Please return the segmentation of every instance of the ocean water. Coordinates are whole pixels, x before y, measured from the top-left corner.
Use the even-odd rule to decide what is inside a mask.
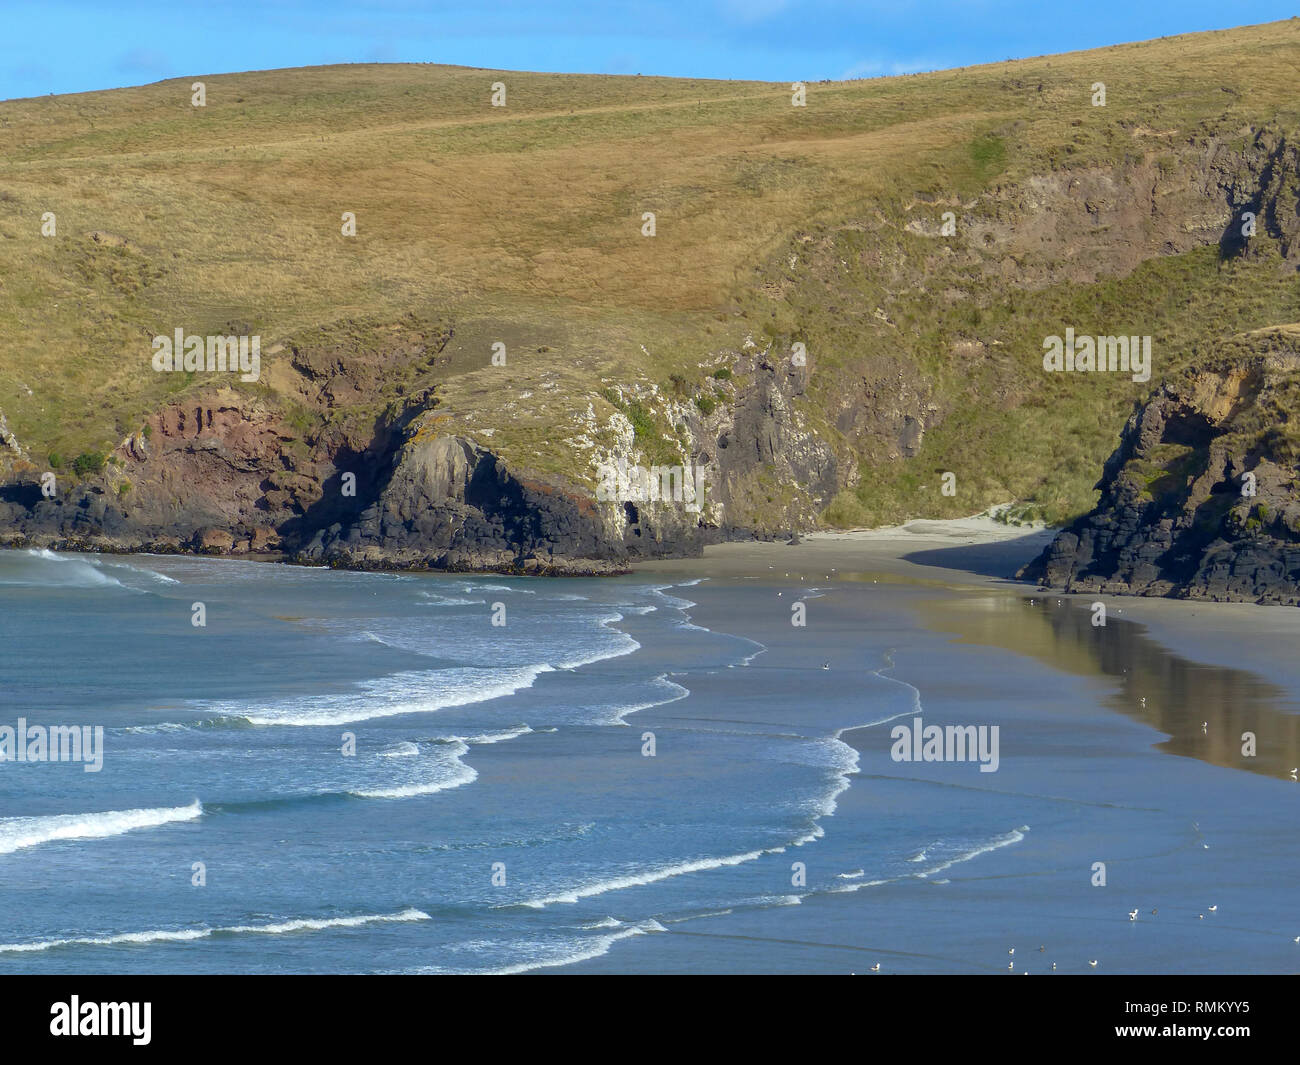
[[[1100,950],[1114,970],[1189,968],[1282,971],[1300,957],[1282,931],[1297,868],[1293,834],[1297,794],[1276,780],[1153,750],[1160,736],[1106,704],[1101,682],[1072,679],[1005,649],[963,647],[920,617],[912,591],[652,578],[553,580],[350,573],[229,560],[0,552],[0,724],[103,726],[103,770],[89,774],[80,763],[0,763],[0,972],[519,973],[538,971],[852,971],[886,957],[891,971],[992,971],[1006,967],[1003,941],[1021,934],[1051,939],[1063,971],[1079,971]],[[1001,721],[1002,768],[896,763],[888,757],[890,725],[924,712],[928,721]],[[1138,898],[1173,908],[1168,941],[1140,946],[1119,913]],[[1193,863],[1232,915],[1208,937],[1189,883]],[[1112,861],[1123,891],[1098,891],[1088,883],[1092,861]],[[802,631],[789,625],[789,602],[801,597],[822,622]],[[1232,857],[1227,865],[1206,865],[1210,837]]]

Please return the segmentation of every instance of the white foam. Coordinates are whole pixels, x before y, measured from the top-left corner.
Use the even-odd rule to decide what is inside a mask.
[[[373,799],[403,799],[434,794],[470,783],[477,779],[477,772],[471,767],[465,766],[459,776],[455,778],[382,788],[356,790],[349,793],[358,798]]]
[[[841,739],[843,733],[862,726],[851,726],[837,731],[830,737],[819,741],[811,748],[804,749],[819,756],[803,763],[824,767],[831,770],[832,774],[827,792],[811,802],[810,816],[812,824],[810,829],[803,835],[791,841],[791,846],[803,846],[824,837],[825,831],[819,822],[821,818],[833,816],[837,810],[839,796],[851,786],[851,777],[859,773],[859,752]]]
[[[228,716],[242,718],[255,725],[316,727],[333,726],[416,713],[424,713],[482,702],[511,695],[532,685],[538,676],[553,669],[547,664],[536,664],[504,670],[472,667],[460,667],[431,671],[405,672],[359,685],[361,693],[303,698],[289,705],[252,711],[224,706],[216,707]]]
[[[43,549],[27,553],[44,561],[57,562],[64,566],[70,566],[71,570],[80,573],[85,572],[78,567],[88,567],[98,575],[98,580],[92,578],[92,584],[112,584],[124,587],[123,583],[106,571],[114,569],[121,570],[165,584],[180,584],[178,580],[157,571],[123,561],[72,555],[63,555]]]
[[[710,911],[688,915],[676,918],[665,918],[666,923],[681,923],[713,917],[724,916],[732,914],[734,910],[730,908],[720,910]]]
[[[590,650],[582,650],[554,663],[556,669],[572,670],[601,661],[630,654],[640,649],[641,644],[629,635],[619,630],[610,630],[609,626],[623,619],[623,615],[617,612],[595,619],[597,624],[607,636],[612,637],[612,641],[606,641],[604,646]]]
[[[465,743],[457,740],[436,746],[430,756],[417,762],[404,759],[395,765],[407,774],[407,779],[385,786],[352,789],[347,793],[357,798],[372,799],[401,799],[429,795],[466,785],[477,779],[477,771],[459,760],[469,750]]]
[[[518,726],[493,732],[487,732],[471,736],[459,737],[453,737],[461,742],[472,745],[489,745],[507,741],[535,731],[525,723]]]
[[[148,568],[121,561],[99,562],[92,563],[98,566],[109,566],[124,569],[164,584],[181,584],[177,579]]]
[[[598,723],[603,724],[611,724],[626,725],[624,718],[628,715],[675,702],[685,698],[691,694],[690,690],[684,686],[668,679],[666,674],[660,674],[650,682],[659,689],[663,697],[633,704],[606,707],[600,708],[609,715]]]
[[[599,957],[607,953],[617,943],[635,936],[668,931],[659,923],[651,918],[635,925],[626,927],[607,935],[578,937],[568,940],[558,947],[542,948],[547,952],[539,957],[488,970],[455,970],[435,966],[423,967],[408,972],[415,974],[452,973],[480,973],[486,975],[519,975],[540,969],[566,966]]]
[[[202,815],[202,808],[197,798],[192,804],[182,807],[142,809],[28,817],[0,818],[0,854],[12,853],[18,850],[54,841],[96,839],[110,837],[141,829],[156,827],[173,822],[192,820]]]
[[[124,726],[111,728],[105,731],[144,734],[162,734],[186,731],[190,726],[182,723],[172,722],[161,722],[154,725],[146,725]]]
[[[44,549],[25,549],[15,554],[20,564],[15,574],[11,572],[15,567],[7,565],[3,568],[8,575],[0,579],[0,583],[30,587],[123,588],[122,583],[86,560],[73,556],[63,555]],[[32,560],[36,565],[20,565],[23,559]]]
[[[1010,832],[962,852],[954,857],[916,875],[921,878],[926,878],[935,873],[945,871],[955,865],[972,859],[978,856],[1022,841],[1029,830],[1029,826],[1023,825]]]
[[[864,888],[913,879],[924,879],[936,884],[948,883],[947,879],[929,881],[929,877],[936,873],[945,871],[955,865],[969,861],[981,855],[1022,841],[1029,830],[1029,826],[1023,825],[1018,828],[989,840],[968,847],[951,858],[918,873],[868,881],[855,882],[832,888],[831,892],[855,892]],[[942,845],[938,841],[925,849],[930,850]]]
[[[870,887],[879,886],[893,882],[891,879],[876,879],[876,880],[856,882],[835,887],[829,889],[831,893],[853,893],[861,889]]]
[[[596,930],[608,928],[620,928],[624,926],[623,922],[616,919],[611,916],[607,916],[600,921],[588,924],[582,926],[584,930]]]
[[[417,605],[428,606],[440,606],[484,605],[487,601],[483,599],[470,599],[453,596],[445,596],[429,592],[420,592],[421,597],[426,601]]]
[[[683,611],[697,605],[695,602],[667,594],[666,589],[678,586],[675,585],[661,585],[648,589],[649,593],[662,600],[670,606]]]
[[[264,925],[241,925],[202,929],[158,930],[115,934],[110,936],[64,938],[12,944],[0,944],[0,953],[36,952],[67,946],[109,946],[191,941],[208,938],[217,934],[286,934],[302,931],[314,931],[335,928],[354,928],[374,923],[419,921],[431,919],[428,913],[412,908],[393,914],[321,919],[301,918]]]
[[[733,866],[756,860],[768,851],[756,850],[741,854],[715,858],[698,859],[643,872],[596,882],[565,892],[520,903],[529,908],[540,909],[555,903],[575,904],[581,899],[601,895],[609,892],[647,885],[681,875]]]

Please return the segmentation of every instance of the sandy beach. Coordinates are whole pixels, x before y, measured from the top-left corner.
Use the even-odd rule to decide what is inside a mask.
[[[1002,762],[995,773],[949,762],[899,762],[891,749],[891,724],[912,714],[869,720],[842,733],[858,756],[819,838],[786,854],[816,871],[820,886],[788,895],[787,905],[740,907],[686,921],[564,970],[572,972],[676,971],[859,972],[1005,972],[1018,973],[1289,972],[1300,966],[1287,890],[1300,868],[1291,838],[1300,792],[1289,772],[1300,756],[1299,675],[1289,650],[1300,631],[1300,614],[1287,609],[1106,597],[1107,625],[1092,625],[1094,598],[1046,595],[1012,576],[1049,538],[976,518],[958,522],[915,522],[898,529],[809,537],[803,543],[733,543],[708,549],[705,559],[650,564],[637,575],[703,581],[687,588],[695,624],[763,643],[748,702],[770,727],[806,728],[819,707],[848,704],[865,675],[889,678],[915,692],[913,712],[928,723],[1000,725]],[[637,715],[636,726],[671,728],[698,699]],[[800,601],[807,611],[806,629],[790,623],[790,605]],[[1253,753],[1243,754],[1246,733],[1255,736]]]
[[[1010,595],[1039,596],[1034,584],[1014,579],[1016,571],[1050,543],[1053,530],[1012,528],[980,516],[952,521],[916,520],[897,527],[841,533],[815,533],[793,546],[783,542],[726,543],[707,548],[704,558],[643,563],[638,572],[721,578],[769,577],[777,575],[810,581],[894,579],[920,586],[928,582],[955,591],[998,590]],[[1139,623],[1147,629],[1147,635],[1173,651],[1207,664],[1252,671],[1278,684],[1300,688],[1300,656],[1293,654],[1300,637],[1300,609],[1240,603],[1213,603],[1127,596],[1049,594],[1054,598],[1084,603],[1104,602],[1110,616]]]
[[[1294,905],[1300,752],[1291,613],[1240,606],[1110,599],[1102,627],[1089,600],[1043,594],[1010,578],[1046,537],[976,519],[782,543],[720,545],[703,559],[655,564],[626,577],[559,580],[343,572],[210,559],[0,553],[14,718],[104,727],[103,772],[0,773],[0,846],[15,922],[0,945],[0,969],[23,972],[270,971],[931,974],[1285,973],[1300,968]],[[160,661],[152,634],[187,629],[186,655]],[[208,892],[181,891],[197,855],[221,876]],[[88,876],[103,886],[93,912],[69,925]],[[236,656],[295,667],[232,675]],[[211,632],[189,625],[193,602],[207,603]],[[70,639],[84,655],[75,671],[58,659]],[[355,761],[336,749],[344,729],[357,735]]]

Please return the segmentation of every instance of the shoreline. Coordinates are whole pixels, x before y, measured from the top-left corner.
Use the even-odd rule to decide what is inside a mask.
[[[1013,959],[1019,972],[1086,974],[1097,957],[1108,974],[1177,972],[1194,956],[1193,971],[1290,971],[1291,937],[1275,934],[1285,903],[1266,885],[1295,861],[1275,843],[1299,794],[1287,774],[1300,750],[1300,715],[1278,711],[1276,690],[1243,672],[1240,647],[1274,625],[1237,624],[1225,669],[1205,668],[1180,656],[1205,633],[1205,604],[1173,600],[1130,615],[1127,598],[1113,598],[1124,614],[1100,632],[1090,624],[1089,598],[1047,595],[1007,576],[1046,534],[925,524],[896,530],[814,537],[801,544],[726,544],[707,549],[705,558],[639,566],[637,576],[703,582],[672,593],[690,599],[691,623],[764,643],[763,680],[749,680],[746,694],[773,732],[806,733],[824,705],[857,706],[854,676],[873,672],[914,691],[916,710],[855,724],[835,736],[855,752],[846,787],[821,817],[815,846],[789,851],[820,879],[782,905],[746,906],[666,924],[667,935],[634,936],[602,955],[564,967],[568,974],[700,971],[864,972],[881,961],[890,973],[1006,973],[1009,947],[1044,943],[1049,952]],[[1002,763],[992,777],[965,766],[892,758],[893,722],[914,716],[939,725],[994,723],[1002,729]],[[663,729],[681,714],[708,717],[710,684],[704,682],[698,704],[645,712],[637,727]],[[1233,927],[1214,930],[1196,916],[1209,894],[1235,915]],[[1244,726],[1260,730],[1260,758],[1242,760],[1236,738]],[[1111,866],[1117,891],[1100,891],[1089,879],[1098,860]],[[788,606],[806,600],[808,628],[790,626]],[[1135,906],[1149,915],[1136,933],[1127,911]]]
[[[981,517],[943,521],[919,520],[884,529],[809,534],[796,546],[784,542],[734,541],[706,547],[702,558],[645,561],[632,564],[632,575],[750,579],[887,580],[944,591],[997,592],[1018,597],[1088,604],[1104,602],[1108,615],[1139,624],[1148,636],[1175,654],[1209,665],[1250,671],[1280,686],[1300,692],[1300,657],[1293,652],[1300,640],[1300,609],[1291,606],[1120,595],[1057,592],[1014,577],[1015,572],[1048,544],[1056,530],[1011,528]]]
[[[1031,954],[1020,971],[1089,973],[1083,959],[1100,957],[1108,972],[1178,972],[1190,954],[1208,971],[1236,971],[1244,944],[1249,967],[1289,972],[1290,937],[1270,941],[1282,911],[1258,879],[1280,859],[1270,835],[1297,794],[1287,772],[1300,752],[1299,678],[1274,649],[1300,632],[1300,614],[1290,609],[1176,600],[1131,602],[1132,597],[1057,596],[1007,576],[1047,535],[928,525],[812,538],[802,544],[726,544],[706,549],[706,558],[637,566],[636,575],[710,579],[686,590],[695,624],[764,641],[777,669],[815,669],[824,657],[836,673],[873,667],[860,656],[899,608],[916,619],[910,638],[902,624],[887,673],[916,692],[928,722],[998,721],[1006,734],[1005,761],[997,781],[954,775],[942,765],[889,763],[887,724],[846,728],[840,739],[857,753],[851,784],[822,825],[829,849],[798,853],[801,859],[825,867],[844,846],[863,853],[895,823],[927,821],[965,793],[992,833],[1016,831],[1015,846],[985,844],[934,878],[876,872],[863,887],[813,890],[791,908],[710,915],[564,968],[567,974],[672,971],[703,962],[707,971],[730,971],[758,964],[761,971],[860,971],[883,958],[892,972],[1004,972],[1008,946],[1031,941],[1052,944],[1045,961]],[[745,587],[808,601],[819,642],[809,649],[781,617],[785,607],[734,614],[734,594]],[[1232,899],[1241,943],[1206,942],[1197,910],[1204,891]],[[1089,870],[1099,857],[1113,863],[1124,886],[1121,901],[1089,884]],[[1154,905],[1165,917],[1135,942],[1127,908]],[[1244,726],[1261,732],[1260,759],[1241,759],[1238,738]],[[1100,597],[1117,620],[1101,633],[1091,626],[1089,605]],[[943,891],[945,912],[970,917],[971,923],[951,928],[935,912],[931,891]],[[787,717],[773,707],[772,724],[796,725],[807,706],[795,695]],[[1240,884],[1228,872],[1237,867],[1257,869]],[[841,961],[817,951],[834,942]],[[855,856],[843,869],[872,867]]]

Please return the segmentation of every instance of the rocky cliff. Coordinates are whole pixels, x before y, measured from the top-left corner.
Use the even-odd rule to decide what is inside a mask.
[[[576,476],[541,473],[511,464],[475,439],[455,431],[433,387],[396,396],[372,422],[332,417],[363,401],[387,398],[372,359],[335,357],[293,347],[293,388],[315,417],[304,430],[301,413],[274,399],[225,388],[199,391],[163,408],[119,444],[98,470],[48,470],[31,463],[0,415],[0,544],[76,550],[255,555],[352,568],[483,570],[536,574],[600,574],[620,571],[637,558],[699,554],[704,544],[726,538],[781,535],[811,521],[837,488],[835,456],[804,427],[796,406],[807,372],[760,352],[732,354],[738,373],[726,386],[726,400],[707,416],[694,403],[665,404],[677,427],[671,469],[699,469],[703,492],[699,500],[660,495],[659,466],[626,417],[616,411],[604,426],[591,414],[592,427],[609,443],[575,459]],[[797,484],[805,508],[790,507],[788,526],[766,525],[751,496],[769,483]],[[624,468],[654,470],[653,493],[623,491],[605,499],[593,487],[602,467],[622,461]],[[430,345],[413,343],[382,355],[395,363],[428,356]]]
[[[788,107],[784,87],[751,83],[720,87],[663,79],[516,74],[508,113],[485,104],[477,71],[401,64],[217,76],[208,122],[175,123],[179,82],[92,96],[95,125],[61,101],[4,101],[0,111],[13,150],[0,159],[0,544],[265,555],[319,564],[582,573],[617,571],[637,558],[696,553],[711,540],[968,515],[1010,502],[1008,520],[1059,523],[1092,508],[1104,464],[1102,509],[1063,535],[1042,576],[1157,594],[1264,595],[1286,567],[1284,456],[1225,412],[1209,423],[1256,486],[1255,510],[1218,513],[1217,455],[1181,411],[1221,376],[1248,395],[1282,351],[1257,349],[1261,328],[1300,320],[1300,158],[1293,78],[1300,19],[1285,23],[923,75],[819,84],[807,107]],[[1042,344],[1068,333],[1151,337],[1151,375],[1044,373]],[[153,344],[180,329],[213,345],[258,336],[262,358],[252,377],[154,364]],[[178,150],[187,166],[142,173],[134,145]],[[1130,423],[1120,457],[1104,465],[1135,402],[1154,428]],[[337,230],[334,217],[364,201],[364,225]],[[59,226],[35,226],[59,189]],[[429,159],[429,122],[450,131]],[[237,147],[231,128],[258,133]]]
[[[1289,326],[1239,337],[1225,345],[1213,362],[1165,384],[1132,414],[1098,484],[1102,496],[1096,509],[1061,532],[1039,557],[1021,575],[1060,590],[1300,605],[1300,428],[1295,419],[1300,406],[1300,327]]]

